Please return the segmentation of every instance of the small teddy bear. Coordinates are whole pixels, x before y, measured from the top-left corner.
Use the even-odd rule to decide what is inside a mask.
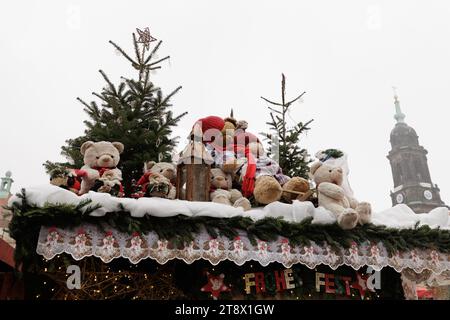
[[[352,229],[358,224],[365,224],[370,222],[372,210],[370,204],[366,202],[359,202],[352,197],[348,196],[342,186],[344,177],[342,167],[333,167],[317,160],[310,168],[310,174],[316,184],[318,195],[318,204],[331,212],[336,216],[338,224],[345,230]]]
[[[104,172],[102,176],[98,179],[96,181],[93,188],[91,188],[95,191],[103,193],[110,193],[110,194],[115,196],[122,197],[124,196],[122,186],[120,180],[112,170],[109,170]]]
[[[164,176],[173,184],[177,181],[176,180],[177,169],[175,164],[167,162],[161,162],[157,163],[154,161],[147,161],[144,165],[144,173],[149,172],[162,174]]]
[[[176,188],[173,186],[168,178],[162,174],[156,173],[150,173],[148,176],[148,182],[144,189],[145,189],[145,196],[150,197],[157,197],[171,199],[175,199],[176,193]]]
[[[81,195],[87,193],[96,185],[96,181],[100,179],[105,172],[109,171],[108,176],[112,174],[114,179],[121,181],[122,179],[122,174],[121,170],[117,168],[117,166],[120,160],[120,153],[122,153],[124,149],[124,145],[119,142],[110,142],[104,141],[96,142],[88,141],[83,143],[80,150],[84,160],[84,166],[81,168],[83,171],[81,186],[79,194]],[[110,178],[105,179],[109,180]]]
[[[225,172],[218,168],[212,168],[211,171],[211,189],[210,198],[212,202],[220,203],[237,207],[242,207],[246,211],[251,209],[251,205],[248,199],[244,197],[240,191],[232,188],[232,178],[230,174],[226,174]]]
[[[63,168],[54,168],[50,173],[50,184],[63,188],[72,192],[78,195],[81,186],[82,178],[81,178],[85,173],[84,171],[79,169]]]
[[[157,197],[171,199],[175,199],[176,195],[176,189],[173,184],[176,179],[176,168],[174,164],[166,162],[157,163],[153,161],[149,161],[144,164],[144,174],[138,181],[136,185],[137,190],[132,195],[133,198],[148,197]]]

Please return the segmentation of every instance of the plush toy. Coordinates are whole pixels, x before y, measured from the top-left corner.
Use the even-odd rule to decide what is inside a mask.
[[[87,193],[95,186],[99,189],[103,186],[103,183],[109,180],[116,181],[114,180],[122,181],[122,175],[121,170],[117,168],[117,166],[120,160],[120,153],[122,153],[124,149],[124,145],[119,142],[109,142],[105,141],[97,142],[88,141],[83,143],[80,149],[81,153],[84,157],[84,166],[82,167],[83,173],[81,186],[79,194],[81,195]],[[109,172],[104,181],[100,180],[105,172]],[[121,184],[119,193],[123,193]]]
[[[167,162],[161,162],[157,163],[154,161],[149,161],[144,164],[144,173],[147,172],[158,173],[163,175],[164,176],[173,184],[177,181],[176,180],[177,169],[175,164]]]
[[[176,167],[174,164],[166,162],[161,162],[157,163],[153,161],[149,161],[144,164],[144,175],[136,182],[135,190],[132,195],[133,198],[148,197],[158,197],[162,198],[175,199],[176,195],[176,189],[174,185],[176,181]]]
[[[81,186],[82,179],[81,177],[85,174],[84,170],[77,169],[62,168],[54,169],[50,172],[50,184],[66,189],[75,193],[75,194],[79,194]]]
[[[212,168],[211,171],[211,189],[210,198],[212,202],[220,203],[234,206],[235,207],[242,207],[245,211],[251,209],[251,205],[249,200],[243,196],[240,191],[232,188],[232,178],[230,174],[226,174],[225,172],[218,168]]]
[[[305,179],[298,177],[289,178],[288,176],[284,175],[281,168],[277,162],[266,155],[263,145],[256,136],[251,133],[245,131],[247,123],[243,123],[243,125],[238,125],[238,129],[235,138],[235,145],[238,163],[243,163],[237,172],[239,174],[242,184],[242,191],[245,197],[249,197],[252,193],[257,203],[265,205],[278,201],[282,198],[287,202],[291,202],[295,199],[300,199],[309,189],[309,182]]]
[[[352,229],[358,224],[365,224],[370,222],[371,218],[371,207],[369,203],[365,202],[360,203],[353,198],[347,196],[345,191],[342,186],[344,178],[342,167],[335,167],[325,164],[321,161],[317,161],[310,167],[310,174],[316,184],[318,195],[318,204],[331,212],[336,216],[338,224],[344,229]]]
[[[100,178],[95,181],[94,185],[91,190],[94,191],[104,193],[109,193],[114,196],[120,197],[124,196],[121,182],[114,172],[111,170],[106,170]]]
[[[160,173],[155,173],[148,171],[137,181],[137,188],[138,190],[131,195],[133,198],[150,197],[155,197],[171,199],[175,199],[176,195],[176,189],[171,182],[167,177]]]

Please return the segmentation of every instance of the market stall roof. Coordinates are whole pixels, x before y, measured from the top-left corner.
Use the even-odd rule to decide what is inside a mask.
[[[252,260],[264,266],[276,261],[287,267],[300,263],[312,268],[322,263],[334,269],[342,265],[347,265],[357,269],[368,265],[377,270],[389,266],[400,272],[405,269],[411,269],[419,273],[427,269],[439,274],[450,269],[450,237],[448,212],[446,208],[437,208],[428,214],[420,215],[401,205],[373,214],[372,223],[352,230],[342,230],[331,213],[323,208],[315,208],[311,202],[294,201],[293,205],[276,202],[265,207],[243,212],[242,208],[236,208],[217,203],[147,198],[136,199],[112,197],[108,194],[91,192],[80,197],[64,189],[48,185],[29,189],[19,195],[13,196],[8,203],[15,215],[10,226],[15,236],[26,237],[21,226],[32,226],[40,236],[36,248],[22,248],[21,252],[35,252],[51,260],[56,254],[67,253],[77,260],[90,256],[96,256],[106,263],[118,258],[125,258],[136,264],[143,259],[153,259],[162,264],[172,259],[181,259],[189,264],[201,258],[215,264],[228,259],[239,265]]]

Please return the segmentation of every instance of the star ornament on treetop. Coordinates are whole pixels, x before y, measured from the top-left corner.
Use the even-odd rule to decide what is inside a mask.
[[[138,43],[143,43],[144,46],[146,50],[149,50],[150,46],[150,43],[157,40],[157,39],[151,36],[150,31],[148,27],[146,27],[143,31],[138,28],[136,28],[137,32],[139,36]]]

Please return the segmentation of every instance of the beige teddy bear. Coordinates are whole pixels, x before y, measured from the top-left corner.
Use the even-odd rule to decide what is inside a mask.
[[[343,170],[339,167],[335,167],[325,164],[320,161],[317,161],[311,166],[310,173],[316,184],[318,193],[318,201],[319,205],[332,212],[336,216],[338,224],[344,229],[352,229],[358,224],[365,224],[370,222],[371,218],[371,205],[365,201],[360,203],[355,199],[353,197],[347,196],[342,186],[343,180]]]
[[[164,176],[173,184],[176,182],[176,176],[177,172],[176,165],[172,163],[166,162],[161,162],[157,163],[154,161],[149,161],[144,164],[144,173],[148,172],[161,174]]]
[[[122,180],[122,174],[121,170],[117,168],[117,166],[120,160],[120,153],[122,153],[124,149],[124,145],[119,142],[109,142],[105,141],[97,142],[88,141],[83,143],[80,149],[81,153],[84,157],[84,166],[80,169],[84,170],[81,186],[79,194],[81,195],[89,192],[96,182],[98,180],[102,177],[105,172],[110,171],[108,179],[115,179]]]
[[[243,196],[241,192],[235,189],[232,189],[232,178],[230,174],[226,174],[225,172],[218,168],[212,168],[211,171],[211,189],[210,198],[212,202],[220,203],[237,207],[242,207],[246,211],[252,208],[249,200]]]

